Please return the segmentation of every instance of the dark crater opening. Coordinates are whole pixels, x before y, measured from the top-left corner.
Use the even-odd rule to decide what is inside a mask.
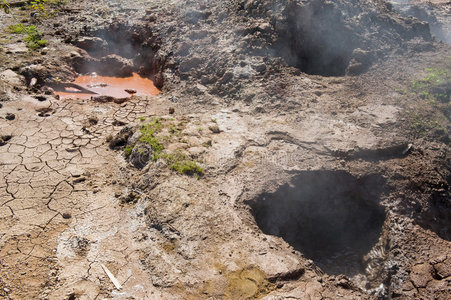
[[[372,175],[361,178],[356,178],[344,171],[305,171],[296,176],[292,182],[281,187],[273,194],[264,193],[249,203],[257,224],[265,234],[280,236],[297,250],[313,261],[328,274],[343,274],[351,276],[364,272],[363,258],[378,241],[385,218],[384,208],[378,204],[380,195],[383,191],[384,181],[380,175]]]
[[[287,17],[285,22],[279,23],[276,27],[279,34],[279,38],[275,45],[275,50],[288,64],[298,68],[305,73],[316,75],[331,76],[340,76],[345,75],[347,67],[352,57],[353,50],[358,47],[357,39],[350,28],[345,25],[343,16],[339,9],[337,9],[333,3],[321,1],[313,1],[309,4],[304,6],[298,6],[295,4],[288,5],[285,14]]]
[[[124,77],[131,76],[133,71],[144,77],[150,78],[154,83],[156,87],[161,89],[163,85],[163,77],[162,73],[165,66],[166,56],[160,53],[161,44],[161,40],[158,35],[153,32],[152,28],[145,25],[139,25],[131,26],[119,23],[113,24],[104,29],[89,33],[85,36],[77,37],[69,42],[86,51],[86,54],[78,56],[71,56],[71,63],[77,73],[84,74],[89,74],[95,71],[98,75]]]

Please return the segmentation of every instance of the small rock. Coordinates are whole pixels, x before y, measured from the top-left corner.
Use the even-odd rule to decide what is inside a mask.
[[[175,109],[172,107],[170,107],[169,110],[169,114],[174,114],[175,113]]]
[[[44,93],[44,95],[55,95],[55,90],[50,87],[46,86],[42,88],[42,90]]]
[[[116,149],[124,146],[127,144],[127,140],[133,135],[133,131],[132,127],[124,127],[120,132],[116,134],[116,136],[110,138],[109,141],[109,147],[112,149]]]
[[[69,241],[73,249],[76,254],[82,256],[86,256],[89,251],[91,242],[86,238],[82,237],[74,236],[72,236]],[[72,299],[76,299],[75,297]]]
[[[176,55],[181,56],[187,56],[190,52],[191,45],[185,42],[180,45],[177,50]]]
[[[160,73],[155,74],[152,79],[154,84],[157,89],[161,90],[163,88],[164,84],[164,77],[163,73],[159,72]]]
[[[127,101],[129,99],[127,98],[118,98],[110,96],[105,95],[102,95],[98,96],[90,97],[92,98],[90,99],[96,102],[102,103],[115,102],[113,103],[121,104]]]
[[[29,86],[30,88],[35,86],[37,82],[37,80],[34,76],[30,81]]]
[[[124,91],[132,95],[137,93],[138,92],[134,89],[125,89]]]
[[[86,181],[86,178],[84,177],[80,177],[78,178],[77,178],[73,180],[73,184],[76,184],[81,183]]]
[[[137,131],[132,134],[134,135],[132,135],[128,138],[127,143],[129,145],[134,145],[138,142],[142,135],[142,132],[139,130],[137,130]]]
[[[18,86],[22,84],[23,80],[23,76],[19,75],[13,71],[9,69],[6,70],[0,73],[0,79],[12,85],[14,85]]]
[[[111,54],[100,59],[98,67],[99,73],[105,75],[118,76],[123,77],[132,76],[133,70],[133,63],[131,59],[127,59],[115,54]]]
[[[358,48],[353,51],[352,56],[352,57],[346,70],[346,74],[351,75],[358,75],[364,72],[368,69],[371,64],[373,60],[373,55],[371,52],[363,50],[359,48]]]
[[[98,120],[99,121],[97,117],[95,116],[89,116],[88,118],[88,122],[90,125],[94,125],[98,124]]]
[[[47,100],[47,97],[43,95],[38,95],[34,97],[39,101],[42,102]]]
[[[216,124],[212,125],[210,125],[209,128],[209,130],[213,133],[217,134],[221,132],[221,130],[220,130],[218,125]]]
[[[226,72],[223,76],[221,80],[220,79],[220,83],[224,84],[229,82],[234,76],[232,72]]]
[[[261,74],[265,72],[267,68],[265,64],[261,64],[254,66],[254,68],[257,72]]]
[[[193,58],[186,60],[181,63],[179,68],[181,72],[187,72],[197,67],[202,63],[202,59],[197,57],[193,57]]]
[[[64,219],[68,219],[72,218],[72,217],[70,213],[63,213],[62,216]]]
[[[3,135],[5,136],[0,136],[0,146],[2,146],[6,144],[12,137],[13,136],[7,135]]]
[[[76,46],[83,49],[88,51],[94,49],[101,49],[106,47],[107,43],[102,39],[98,37],[79,37],[75,43]],[[77,53],[74,51],[70,53]]]
[[[14,120],[16,116],[14,115],[16,114],[11,113],[7,113],[5,118],[8,120]]]
[[[137,202],[139,198],[139,197],[136,193],[132,192],[130,192],[128,193],[120,199],[122,203],[132,204]]]
[[[149,161],[153,156],[153,151],[151,147],[149,145],[145,144],[137,144],[133,149],[130,155],[130,163],[138,169],[142,169],[146,166]]]
[[[114,119],[114,121],[112,123],[113,126],[125,126],[127,123],[124,122],[116,119]]]

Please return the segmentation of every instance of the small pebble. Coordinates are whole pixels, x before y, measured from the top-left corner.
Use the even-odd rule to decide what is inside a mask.
[[[72,217],[70,213],[63,213],[62,216],[64,219],[68,219],[72,218]]]
[[[16,116],[14,115],[16,114],[11,113],[7,113],[6,115],[6,119],[9,120],[14,120]]]

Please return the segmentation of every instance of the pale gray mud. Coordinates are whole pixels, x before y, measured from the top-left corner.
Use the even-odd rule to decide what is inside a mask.
[[[0,59],[0,298],[9,299],[447,299],[451,293],[451,212],[450,97],[451,55],[448,43],[449,7],[448,2],[320,0],[140,1],[48,1],[42,13],[16,2],[8,14],[1,12]],[[66,89],[79,74],[127,77],[134,72],[152,80],[161,91],[158,96],[102,97],[60,99],[55,93]],[[48,43],[32,51],[24,33],[13,33],[10,26],[22,22],[37,26]]]

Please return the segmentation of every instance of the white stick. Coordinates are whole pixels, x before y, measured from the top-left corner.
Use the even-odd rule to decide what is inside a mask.
[[[122,289],[122,286],[112,273],[111,273],[105,265],[101,264],[102,267],[105,272],[108,276],[111,281],[118,290]]]

